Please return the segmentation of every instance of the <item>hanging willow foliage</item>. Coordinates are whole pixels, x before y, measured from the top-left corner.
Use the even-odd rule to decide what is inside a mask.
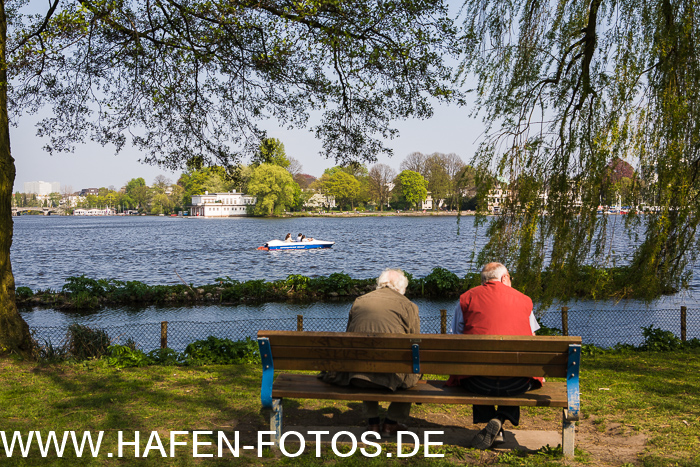
[[[694,1],[576,0],[466,0],[464,10],[467,54],[462,66],[463,77],[476,76],[477,111],[482,114],[488,130],[476,156],[478,167],[499,177],[491,180],[491,187],[508,188],[501,216],[485,220],[490,239],[479,261],[500,260],[516,271],[519,288],[540,298],[566,297],[574,282],[587,267],[612,267],[611,230],[625,228],[634,251],[622,259],[629,265],[614,271],[625,276],[629,288],[621,294],[651,297],[686,286],[697,247],[699,171],[700,73],[699,29],[700,17]],[[624,219],[599,214],[598,205],[615,204],[619,195],[614,191],[612,169],[622,159],[635,166],[635,174],[627,184],[626,197],[634,207]],[[599,288],[611,278],[602,270],[590,287]]]

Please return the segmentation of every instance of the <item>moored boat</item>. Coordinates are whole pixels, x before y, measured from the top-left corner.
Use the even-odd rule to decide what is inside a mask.
[[[286,250],[307,249],[330,248],[336,243],[314,239],[312,240],[304,240],[300,242],[288,242],[280,240],[272,240],[265,243],[264,245],[257,248],[259,250]]]

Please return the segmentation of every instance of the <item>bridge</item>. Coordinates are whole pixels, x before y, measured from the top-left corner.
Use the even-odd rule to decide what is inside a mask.
[[[48,216],[52,214],[58,214],[63,212],[63,209],[55,207],[12,207],[12,216],[18,216],[30,211],[35,212],[42,212],[43,215]]]

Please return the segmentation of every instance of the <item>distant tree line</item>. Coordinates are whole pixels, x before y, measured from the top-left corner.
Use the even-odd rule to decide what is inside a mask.
[[[283,143],[276,138],[266,138],[249,164],[227,170],[221,166],[188,168],[175,183],[163,175],[157,176],[149,187],[143,178],[134,178],[128,181],[122,190],[100,187],[97,194],[87,194],[74,208],[110,208],[120,212],[131,210],[153,215],[166,215],[187,210],[195,195],[236,191],[256,196],[259,202],[251,208],[251,214],[264,216],[308,209],[304,206],[315,193],[334,199],[337,210],[402,210],[419,209],[430,193],[434,210],[475,210],[487,207],[479,204],[477,180],[496,180],[488,173],[477,176],[476,170],[455,154],[411,152],[400,164],[400,172],[385,164],[376,164],[368,168],[363,164],[350,164],[326,169],[320,178],[305,174],[299,161],[286,155]],[[607,181],[600,196],[600,203],[604,205],[637,205],[641,203],[641,186],[638,176],[627,162],[616,158],[608,164]],[[36,194],[15,193],[13,201],[16,207],[58,207],[62,199],[73,193],[52,193],[44,199],[39,199]]]

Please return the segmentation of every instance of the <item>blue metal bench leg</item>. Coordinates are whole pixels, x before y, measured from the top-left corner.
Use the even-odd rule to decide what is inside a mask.
[[[575,437],[575,420],[568,420],[568,410],[563,408],[563,417],[562,440],[562,445],[563,453],[565,457],[574,457]]]
[[[283,408],[282,399],[273,399],[272,403],[272,407],[270,410],[270,429],[273,433],[271,437],[270,441],[275,443],[275,447],[278,448],[280,439],[282,434],[282,428]]]
[[[581,344],[570,344],[569,347],[567,369],[567,392],[568,408],[563,409],[562,446],[564,457],[574,457],[575,437],[575,421],[579,420],[580,402],[579,377],[581,353]]]

